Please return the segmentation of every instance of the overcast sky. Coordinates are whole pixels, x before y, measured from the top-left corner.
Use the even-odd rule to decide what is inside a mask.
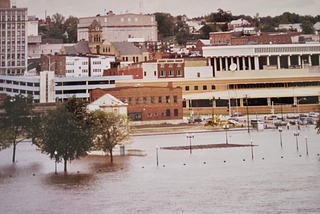
[[[35,15],[39,18],[43,19],[45,16],[45,11],[47,11],[47,15],[52,15],[56,13],[60,13],[66,17],[72,15],[79,18],[82,17],[94,16],[97,14],[103,14],[107,11],[111,10],[117,14],[122,14],[127,12],[132,13],[143,13],[166,12],[174,16],[186,14],[190,18],[211,14],[211,12],[216,12],[219,7],[226,11],[230,11],[234,15],[238,15],[243,14],[253,16],[258,12],[260,17],[269,16],[267,15],[274,16],[280,15],[284,12],[296,13],[302,15],[311,15],[313,16],[320,15],[320,0],[12,0],[16,2],[16,7],[28,7],[28,15]]]

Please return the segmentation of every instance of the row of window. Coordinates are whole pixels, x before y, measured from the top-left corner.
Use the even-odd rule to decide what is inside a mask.
[[[202,88],[202,90],[208,90],[208,86],[207,85],[203,85]],[[190,86],[185,86],[185,91],[190,91]],[[215,90],[216,89],[215,85],[211,85],[211,90]],[[194,90],[197,91],[199,90],[199,86],[194,86]]]
[[[96,65],[101,65],[101,61],[93,61],[93,64]]]
[[[165,66],[165,64],[164,63],[160,63],[160,68],[164,68]],[[174,63],[168,63],[168,67],[173,67]],[[181,67],[182,64],[180,63],[176,63],[176,64],[177,67]]]
[[[25,15],[23,14],[24,15],[20,15],[20,14],[16,16],[17,15],[12,14],[14,15],[9,15],[5,16],[7,15],[3,15],[1,16],[1,20],[2,22],[11,21],[24,21],[25,19]]]
[[[8,74],[9,75],[24,74],[25,70],[26,69],[0,69],[0,75],[4,75]]]
[[[7,66],[21,66],[25,66],[25,61],[17,61],[15,64],[15,61],[7,61]],[[4,67],[6,66],[5,63],[5,61],[1,61],[1,66]]]
[[[21,42],[21,44],[25,44],[25,38],[17,38],[17,43],[15,43],[15,38],[12,38],[12,40],[9,38],[2,38],[1,41],[1,43],[4,45],[7,41],[7,44],[18,44],[18,46]],[[2,37],[6,37],[5,36],[5,31],[2,31],[1,33]]]
[[[166,115],[167,117],[171,117],[171,113],[170,109],[166,109],[166,114],[164,113],[162,111],[161,116],[162,117],[164,117]],[[159,115],[160,114],[156,113],[151,114],[153,113],[148,113],[148,117],[153,117],[151,116],[158,117]],[[174,109],[174,116],[177,117],[178,115],[178,109]]]
[[[175,76],[175,74],[176,72],[176,76],[182,76],[182,70],[175,70],[177,71],[172,70],[168,70],[167,72],[163,70],[160,70],[160,77],[171,76]]]
[[[128,104],[131,105],[133,104],[133,99],[135,99],[135,103],[136,105],[141,104],[142,101],[144,105],[145,104],[148,104],[148,102],[152,103],[150,104],[155,104],[156,102],[156,98],[155,96],[151,96],[149,101],[148,100],[148,97],[143,97],[142,100],[138,97],[134,98],[130,97],[127,99]],[[165,96],[165,101],[162,96],[159,96],[158,99],[157,98],[159,104],[164,103],[171,103],[170,96]],[[173,96],[173,103],[177,103],[178,101],[178,96]],[[119,99],[124,103],[126,102],[126,99],[123,97]]]
[[[0,87],[0,91],[10,92],[23,94],[32,95],[39,95],[39,91],[29,91],[16,89],[6,88]]]
[[[7,46],[7,52],[13,52],[17,51],[18,52],[22,51],[23,53],[25,50],[25,46],[17,46],[17,50],[15,47],[16,46]],[[4,53],[5,51],[5,46],[1,46],[1,52]]]
[[[9,84],[17,85],[26,86],[39,87],[39,83],[26,82],[14,81],[10,80],[6,80],[0,79],[0,83]]]
[[[262,83],[244,84],[233,84],[229,85],[229,88],[232,89],[239,89],[258,88],[267,88],[292,87],[297,87],[316,86],[320,86],[320,81],[311,81],[309,82],[296,82],[278,83]]]

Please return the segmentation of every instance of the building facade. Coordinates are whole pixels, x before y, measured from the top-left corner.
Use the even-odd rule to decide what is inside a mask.
[[[1,40],[0,49],[1,60],[0,67],[0,75],[22,75],[25,73],[27,66],[27,53],[28,49],[27,42],[27,8],[5,7],[9,4],[3,4],[4,8],[0,8],[0,22],[1,32],[0,36]]]
[[[176,120],[178,121],[183,119],[182,98],[182,89],[180,88],[172,87],[172,83],[167,82],[168,86],[166,87],[148,86],[126,87],[118,87],[111,89],[96,89],[90,91],[90,97],[91,103],[105,94],[110,94],[123,102],[128,104],[128,117],[133,121],[144,121],[167,120]]]
[[[146,41],[158,41],[157,27],[157,23],[155,19],[155,15],[133,14],[124,14],[116,15],[111,12],[107,14],[102,16],[88,17],[80,18],[77,30],[78,41],[84,40],[85,41],[89,41],[89,37],[91,29],[92,23],[98,23],[95,26],[99,25],[100,27],[97,31],[101,32],[100,36],[101,35],[100,39],[106,39],[111,42],[120,42],[127,41],[131,38],[142,38]]]

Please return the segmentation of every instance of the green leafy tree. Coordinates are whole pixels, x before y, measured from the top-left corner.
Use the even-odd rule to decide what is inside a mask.
[[[164,38],[168,37],[173,36],[174,21],[174,17],[168,13],[156,13],[153,15],[155,15],[158,26],[158,30],[159,38]]]
[[[1,115],[0,120],[0,130],[3,135],[0,139],[2,143],[3,149],[9,145],[13,145],[13,152],[12,161],[15,162],[16,147],[18,143],[22,141],[26,137],[27,129],[30,124],[30,118],[32,113],[33,105],[33,100],[32,96],[25,97],[22,95],[17,95],[13,97],[7,96],[3,102],[0,106],[0,109],[5,109],[5,114]]]
[[[81,121],[83,121],[85,117],[86,119],[87,114],[88,114],[86,110],[86,106],[88,105],[88,101],[81,99],[77,98],[74,96],[73,96],[63,103],[64,107],[71,113],[75,116],[75,118]]]
[[[110,152],[111,162],[113,162],[113,154],[112,152],[115,146],[126,140],[130,140],[130,134],[129,136],[130,130],[129,121],[126,115],[121,115],[110,112],[105,112],[100,110],[96,110],[93,115],[93,119],[96,129],[95,147],[93,148],[106,152]]]
[[[66,31],[68,35],[67,42],[70,43],[76,43],[77,41],[77,25],[79,21],[79,19],[78,18],[73,16],[69,16],[68,20],[67,18],[63,25],[65,26],[63,27]]]
[[[49,110],[43,115],[40,135],[36,143],[36,145],[40,147],[43,153],[50,155],[50,158],[58,162],[64,161],[64,171],[67,172],[67,162],[82,157],[86,156],[88,152],[92,146],[93,138],[94,134],[90,127],[75,118],[74,114],[70,113],[63,105],[59,105],[55,109]]]
[[[182,16],[177,16],[176,19],[176,25],[174,26],[174,30],[177,42],[180,45],[185,45],[187,41],[189,38],[189,27],[186,23],[186,22],[182,20]]]
[[[314,30],[312,22],[305,20],[303,21],[302,21],[301,25],[300,25],[303,30],[305,34],[313,34],[314,32]]]

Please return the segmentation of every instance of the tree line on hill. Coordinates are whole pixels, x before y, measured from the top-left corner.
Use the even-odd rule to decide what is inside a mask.
[[[55,108],[47,110],[44,114],[38,114],[33,111],[34,106],[32,96],[25,97],[21,95],[17,95],[13,97],[7,96],[0,106],[0,109],[4,109],[5,113],[0,115],[0,151],[11,146],[13,150],[12,163],[16,161],[16,149],[17,145],[27,139],[31,139],[32,143],[41,149],[42,153],[46,154],[57,162],[64,162],[64,171],[67,171],[67,162],[87,155],[89,151],[95,150],[103,151],[110,154],[111,162],[113,161],[113,150],[115,146],[123,141],[130,139],[130,125],[126,115],[120,115],[112,112],[108,112],[97,110],[90,112],[86,110],[87,101],[73,97],[60,104]]]
[[[269,16],[264,17],[260,17],[258,12],[254,17],[247,15],[234,15],[230,12],[219,8],[217,12],[213,12],[205,16],[197,17],[193,18],[192,20],[200,22],[203,26],[200,34],[191,34],[189,31],[189,27],[181,14],[175,17],[168,13],[160,12],[154,13],[158,26],[159,41],[170,41],[173,43],[180,45],[185,45],[188,40],[209,39],[209,33],[211,32],[228,31],[228,22],[242,18],[250,22],[251,26],[255,27],[257,31],[266,32],[272,32],[285,31],[275,29],[281,24],[288,24],[301,23],[301,26],[305,34],[310,34],[314,33],[313,25],[317,22],[320,22],[320,15],[314,16],[307,15],[303,16],[294,13],[286,12],[281,15],[273,17]],[[66,19],[62,14],[57,13],[52,16],[52,18],[48,24],[39,26],[39,33],[44,38],[49,38],[62,39],[66,43],[73,43],[77,42],[77,31],[78,17],[70,16]]]

